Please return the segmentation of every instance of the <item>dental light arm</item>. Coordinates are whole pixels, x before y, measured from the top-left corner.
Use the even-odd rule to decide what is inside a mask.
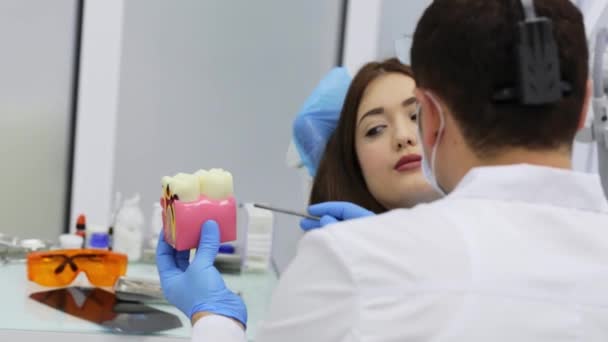
[[[596,39],[595,51],[593,69],[593,83],[594,81],[593,107],[594,115],[592,127],[593,139],[596,141],[598,149],[598,160],[599,172],[605,196],[608,198],[608,95],[607,87],[608,81],[604,69],[606,67],[604,64],[604,56],[607,51],[608,43],[608,29],[604,28],[598,31]]]

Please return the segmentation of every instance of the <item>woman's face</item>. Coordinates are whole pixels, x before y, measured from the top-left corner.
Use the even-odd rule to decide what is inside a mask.
[[[388,209],[410,207],[422,202],[434,199],[437,195],[422,175],[421,166],[422,151],[417,138],[416,113],[416,101],[414,95],[415,83],[411,77],[398,73],[390,72],[379,76],[368,85],[364,93],[357,112],[357,118],[355,134],[355,148],[362,172],[368,189],[378,202]]]

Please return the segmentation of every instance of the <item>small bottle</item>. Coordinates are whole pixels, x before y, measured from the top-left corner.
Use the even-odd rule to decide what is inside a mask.
[[[159,202],[155,202],[153,205],[153,212],[148,225],[146,225],[147,229],[145,229],[145,241],[143,250],[142,255],[140,261],[144,263],[155,264],[156,262],[156,250],[158,243],[159,236],[161,232],[163,226],[162,217],[162,208]]]
[[[89,244],[90,248],[95,249],[102,249],[107,250],[109,245],[109,237],[107,233],[95,232],[97,233],[92,233],[90,239]]]
[[[150,223],[151,228],[150,237],[148,241],[148,247],[155,250],[157,247],[159,236],[163,227],[162,214],[162,208],[159,202],[155,202],[153,206],[153,214]]]
[[[63,249],[81,249],[84,243],[84,239],[81,236],[74,234],[64,234],[59,237],[60,247]]]
[[[80,214],[77,219],[76,226],[76,230],[75,234],[82,237],[83,241],[81,247],[82,248],[86,247],[85,246],[86,236],[86,218],[84,214]]]
[[[123,205],[117,215],[116,222],[113,231],[113,250],[117,252],[127,254],[128,258],[130,262],[141,260],[143,249],[143,237],[144,220],[143,213],[139,205],[140,197],[138,193],[134,197],[124,201]]]

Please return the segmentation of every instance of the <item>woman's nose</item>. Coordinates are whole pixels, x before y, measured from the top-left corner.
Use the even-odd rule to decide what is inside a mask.
[[[395,139],[395,146],[397,150],[400,150],[408,147],[412,147],[416,145],[417,144],[417,140],[415,134],[412,134],[408,132],[403,132],[399,134],[398,134]]]

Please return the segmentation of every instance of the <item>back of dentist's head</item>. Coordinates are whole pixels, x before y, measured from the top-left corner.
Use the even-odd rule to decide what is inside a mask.
[[[553,21],[553,31],[559,51],[562,79],[571,85],[571,91],[556,103],[547,105],[525,106],[516,101],[498,103],[493,97],[498,90],[515,85],[517,81],[517,65],[516,56],[517,25],[525,16],[519,0],[435,0],[426,10],[418,23],[414,37],[411,52],[412,69],[421,94],[431,94],[432,100],[427,102],[437,103],[443,110],[446,117],[445,135],[439,144],[437,154],[437,178],[445,182],[444,186],[451,190],[471,167],[486,164],[490,165],[502,155],[517,151],[541,152],[546,151],[558,151],[569,156],[575,134],[580,126],[587,97],[588,63],[588,53],[583,18],[579,10],[568,0],[534,0],[537,15],[547,17]],[[449,179],[447,168],[454,170],[459,179]],[[461,152],[470,152],[470,156],[457,156]],[[431,138],[424,147],[429,150],[428,142],[433,143]],[[444,150],[452,148],[449,154]],[[515,157],[513,163],[519,162]],[[423,117],[425,109],[423,102]]]

